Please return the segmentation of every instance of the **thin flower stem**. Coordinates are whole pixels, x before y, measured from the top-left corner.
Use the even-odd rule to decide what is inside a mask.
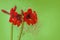
[[[11,40],[13,40],[13,25],[12,23],[11,30]]]
[[[24,22],[22,22],[21,30],[19,35],[19,39],[17,40],[21,40],[21,38],[24,26]]]

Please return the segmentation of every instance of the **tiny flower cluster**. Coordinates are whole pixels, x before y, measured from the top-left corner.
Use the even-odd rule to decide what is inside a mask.
[[[12,8],[11,9],[9,13],[10,16],[9,22],[15,24],[13,25],[17,25],[19,27],[22,22],[22,20],[28,24],[28,25],[33,24],[31,25],[36,24],[37,20],[37,16],[36,11],[32,11],[32,9],[28,9],[25,13],[22,9],[21,14],[18,14],[16,11],[17,7],[15,6]],[[7,12],[4,10],[1,11],[8,14],[8,12]]]

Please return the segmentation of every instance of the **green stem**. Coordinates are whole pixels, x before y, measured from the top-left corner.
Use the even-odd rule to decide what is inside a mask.
[[[20,34],[19,35],[19,39],[17,40],[21,40],[21,38],[24,26],[24,22],[23,21],[21,28]]]
[[[11,40],[13,40],[13,25],[12,23],[11,30]]]

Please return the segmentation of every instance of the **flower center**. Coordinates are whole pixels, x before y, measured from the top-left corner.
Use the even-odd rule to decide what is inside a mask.
[[[26,18],[29,19],[31,18],[30,14],[28,14]]]

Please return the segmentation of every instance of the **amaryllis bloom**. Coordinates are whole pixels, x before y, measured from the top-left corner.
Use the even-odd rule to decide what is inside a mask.
[[[32,9],[28,9],[26,13],[25,11],[23,15],[24,15],[24,21],[26,21],[28,25],[33,24],[31,25],[36,24],[37,20],[37,15],[35,11],[32,11]]]
[[[3,12],[9,15],[10,15],[10,17],[9,22],[14,24],[15,25],[20,26],[20,25],[22,21],[22,15],[17,13],[16,10],[16,6],[10,10],[10,13],[6,12],[8,11],[2,10],[2,12]]]
[[[20,26],[20,25],[22,21],[21,17],[22,19],[22,15],[17,13],[16,10],[16,6],[10,10],[10,17],[9,22],[13,23],[15,25]]]

